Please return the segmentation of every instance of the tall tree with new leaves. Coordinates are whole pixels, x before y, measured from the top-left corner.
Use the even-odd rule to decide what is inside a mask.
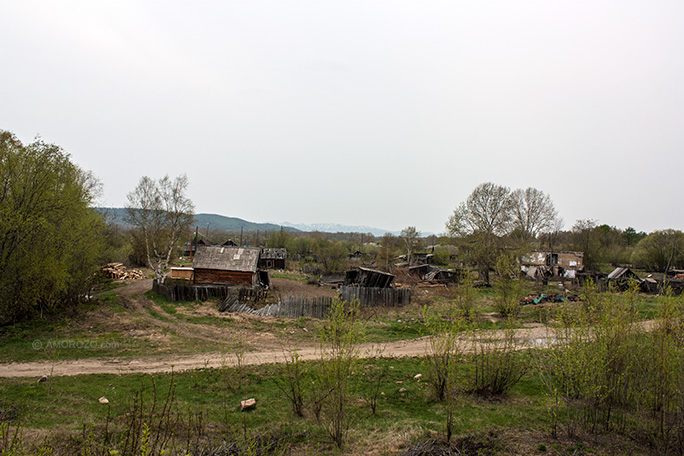
[[[188,180],[186,175],[181,175],[172,180],[167,176],[157,181],[147,176],[142,177],[135,190],[128,194],[127,217],[129,221],[141,231],[145,242],[147,261],[150,267],[154,270],[157,280],[161,282],[168,268],[171,257],[184,235],[191,231],[194,221],[194,206],[192,202],[186,195]]]
[[[478,185],[469,196],[466,201],[460,204],[446,223],[446,227],[449,234],[462,241],[464,249],[467,253],[468,260],[478,268],[480,279],[489,284],[489,272],[496,263],[500,246],[500,238],[509,233],[513,225],[513,220],[509,188],[488,182]]]
[[[537,237],[539,233],[552,231],[556,224],[558,218],[558,214],[549,195],[535,188],[529,187],[526,190],[518,189],[512,192],[510,197],[511,201],[511,205],[513,228],[518,231],[525,241],[529,241]]]

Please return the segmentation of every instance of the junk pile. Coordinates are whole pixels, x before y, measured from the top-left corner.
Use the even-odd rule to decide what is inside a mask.
[[[533,304],[550,303],[573,302],[580,302],[580,296],[572,293],[555,294],[537,293],[532,293],[520,299],[522,304]]]
[[[145,274],[140,270],[136,269],[128,269],[121,263],[110,263],[102,267],[102,271],[110,278],[118,280],[137,280],[145,278]]]

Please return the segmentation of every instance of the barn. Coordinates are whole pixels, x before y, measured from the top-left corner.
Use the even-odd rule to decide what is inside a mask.
[[[194,284],[223,284],[253,286],[258,286],[262,281],[258,269],[260,249],[222,246],[214,246],[198,245],[196,254],[193,261],[194,279]]]

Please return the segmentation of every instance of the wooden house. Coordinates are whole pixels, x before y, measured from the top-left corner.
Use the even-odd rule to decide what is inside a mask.
[[[261,250],[259,262],[259,268],[266,269],[286,269],[287,249],[283,248],[263,248]]]
[[[194,279],[194,284],[220,284],[257,286],[264,281],[258,270],[258,265],[260,249],[256,248],[245,248],[222,246],[208,246],[198,245],[196,254],[193,261]]]

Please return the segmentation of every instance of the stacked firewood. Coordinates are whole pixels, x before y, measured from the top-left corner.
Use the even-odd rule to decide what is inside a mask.
[[[121,263],[110,263],[102,267],[103,272],[110,278],[120,280],[136,280],[145,278],[145,274],[141,270],[135,269],[128,269]]]

